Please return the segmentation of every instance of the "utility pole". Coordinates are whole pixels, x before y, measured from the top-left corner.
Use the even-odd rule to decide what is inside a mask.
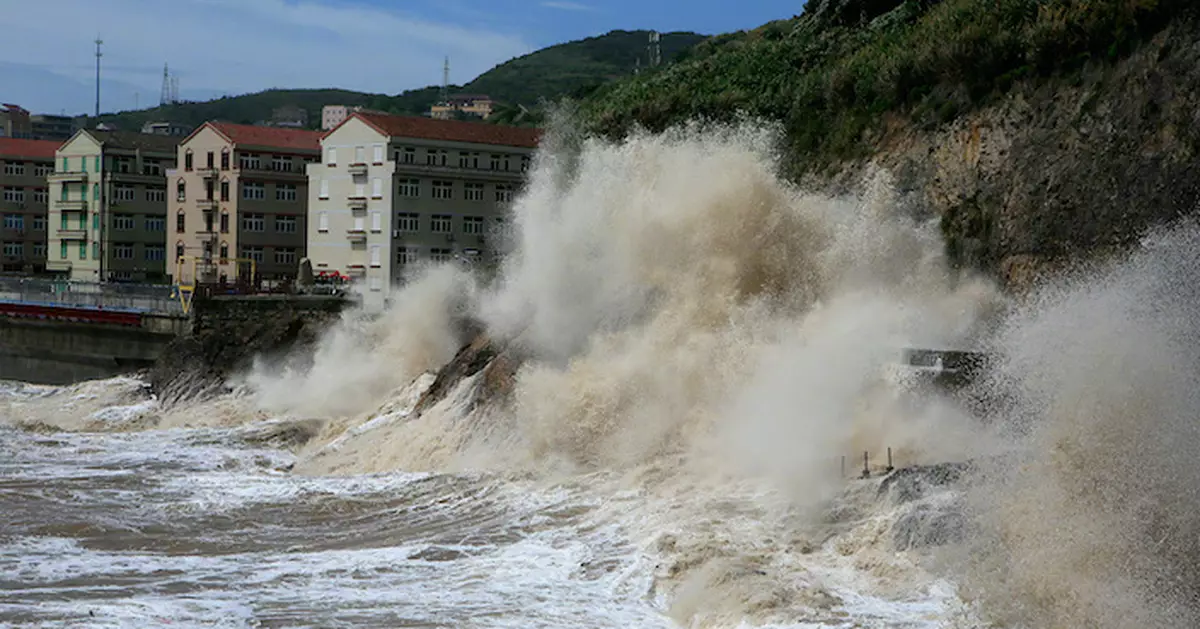
[[[101,48],[103,42],[99,37],[94,41],[96,48],[95,56],[96,58],[96,82],[95,113],[95,117],[98,118],[100,114],[100,70],[102,53]]]

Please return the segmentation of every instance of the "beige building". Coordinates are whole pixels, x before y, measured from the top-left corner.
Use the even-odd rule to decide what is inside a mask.
[[[401,282],[419,263],[460,260],[489,262],[496,249],[492,234],[503,230],[508,207],[528,168],[530,157],[540,138],[540,130],[416,117],[356,113],[322,138],[322,160],[309,166],[308,251],[315,273],[337,273],[352,277],[365,305],[376,310],[386,304],[392,286]]]
[[[454,119],[456,112],[485,119],[490,116],[494,107],[494,102],[487,95],[456,95],[450,97],[446,102],[433,105],[430,111],[430,116],[437,119]]]
[[[325,105],[322,110],[322,122],[321,127],[322,131],[328,131],[333,129],[339,125],[351,115],[355,113],[368,113],[383,114],[384,112],[368,109],[362,106],[332,105]]]
[[[48,193],[46,179],[53,170],[55,154],[60,142],[23,139],[0,138],[0,237],[0,272],[32,274],[45,271],[46,258]]]
[[[184,259],[184,267],[176,280],[213,282],[249,279],[251,266],[256,276],[269,281],[296,277],[299,261],[305,255],[306,207],[309,198],[305,166],[319,159],[321,132],[214,122],[206,123],[182,141],[178,148],[178,168],[169,171],[171,218],[168,238],[174,261]],[[176,275],[177,269],[173,266],[168,272]]]
[[[114,131],[80,130],[57,149],[54,172],[48,176],[49,200],[47,247],[47,269],[77,281],[117,281],[162,282],[166,280],[166,248],[167,186],[166,171],[174,167],[177,137]]]
[[[15,138],[33,138],[30,113],[18,105],[5,103],[0,105],[0,137]]]

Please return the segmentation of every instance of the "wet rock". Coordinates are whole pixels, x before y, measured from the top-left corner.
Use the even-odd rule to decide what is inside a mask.
[[[970,463],[942,463],[933,465],[911,466],[895,470],[880,483],[878,490],[878,497],[890,496],[892,500],[898,503],[906,503],[922,499],[937,491],[942,491],[951,486],[960,483],[971,468]]]
[[[477,393],[476,403],[484,403],[505,398],[510,394],[515,383],[515,375],[523,360],[515,348],[499,343],[481,332],[462,348],[453,359],[439,370],[433,383],[420,398],[413,412],[415,416],[445,398],[462,380],[482,373],[482,385]]]
[[[942,505],[925,503],[916,505],[907,513],[896,521],[892,526],[893,542],[896,549],[902,551],[938,546],[962,541],[966,537],[967,521],[960,502],[955,501]]]

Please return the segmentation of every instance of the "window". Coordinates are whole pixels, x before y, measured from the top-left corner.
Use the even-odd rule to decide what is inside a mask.
[[[35,164],[34,169],[34,173],[35,177],[45,177],[53,173],[53,164]]]
[[[318,231],[323,232],[327,232],[329,228],[328,213],[327,211],[321,211],[318,215]]]
[[[177,242],[175,251],[176,259],[182,258],[185,253],[185,247],[183,242]]]
[[[349,198],[356,198],[361,199],[366,198],[365,182],[355,182],[355,189],[354,194]]]
[[[228,148],[223,148],[221,154],[220,163],[220,167],[222,171],[227,171],[230,167],[230,154]]]
[[[430,258],[435,263],[443,263],[448,262],[453,258],[453,253],[451,249],[437,248],[430,249]]]
[[[219,257],[222,262],[226,261],[228,258],[229,246],[227,242],[221,242],[219,249]]]
[[[261,168],[261,161],[259,155],[248,153],[239,153],[239,168],[243,170],[257,170]]]
[[[220,233],[229,233],[230,216],[228,212],[222,212],[219,219],[220,225]]]
[[[47,190],[42,188],[38,188],[33,190],[33,202],[39,204],[44,204],[48,203],[48,197],[49,195]]]
[[[241,228],[243,231],[254,232],[263,232],[265,229],[265,218],[263,214],[252,214],[248,213],[243,215]]]
[[[68,256],[68,242],[64,240],[60,242],[60,259],[66,260]]]
[[[447,163],[447,152],[443,150],[439,151],[434,149],[427,149],[426,160],[427,165],[436,165],[445,166]]]
[[[219,192],[221,201],[229,201],[230,195],[230,183],[228,179],[223,179],[220,183]]]
[[[99,201],[100,197],[100,188],[98,183],[94,183],[92,186],[92,199],[95,201]],[[87,184],[82,184],[85,186]]]
[[[434,180],[432,184],[432,198],[442,200],[449,200],[453,198],[453,184],[449,181],[438,181]]]
[[[399,180],[398,195],[408,198],[418,198],[420,188],[418,179]]]
[[[206,157],[206,167],[209,171],[215,169],[215,153],[212,151],[208,151]]]
[[[183,210],[179,210],[177,214],[176,227],[176,233],[185,233],[185,215]]]
[[[382,164],[384,161],[385,147],[381,144],[377,144],[373,146],[373,164]]]
[[[133,158],[127,157],[114,157],[112,161],[114,169],[117,173],[121,173],[126,174],[134,171],[135,166]]]
[[[62,172],[70,172],[69,167],[69,157],[62,157]],[[63,257],[65,258],[65,253]]]
[[[81,240],[78,244],[78,255],[80,260],[87,260],[87,245],[86,241]]]
[[[458,164],[459,168],[468,168],[470,163],[470,154],[466,152],[459,152],[458,159]]]
[[[417,252],[415,248],[409,247],[399,247],[396,251],[396,263],[400,265],[406,265],[415,263],[417,260]]]
[[[524,172],[528,171],[530,164],[530,157],[524,154],[521,158],[521,171]]]
[[[165,232],[165,225],[166,219],[163,217],[146,217],[144,223],[144,230],[151,232]]]
[[[264,184],[259,182],[244,182],[242,185],[242,193],[241,198],[244,200],[264,200],[266,196]]]
[[[511,202],[513,198],[513,186],[506,184],[497,184],[495,190],[495,198],[496,202]]]
[[[482,235],[484,222],[483,217],[472,216],[463,217],[463,233],[471,235]]]
[[[135,197],[135,188],[131,185],[116,184],[113,189],[114,201],[133,201]]]
[[[297,216],[289,216],[281,215],[275,217],[275,231],[281,233],[296,233],[297,229]]]
[[[319,185],[319,199],[329,199],[329,189],[328,180],[320,180]]]
[[[378,211],[371,211],[371,230],[375,232],[380,232],[382,229],[382,213]]]
[[[354,164],[365,164],[365,149],[361,146],[356,146],[354,154]]]
[[[293,169],[293,162],[292,157],[280,155],[272,155],[272,166],[274,170],[284,172],[291,172]]]
[[[130,260],[134,259],[135,248],[133,244],[129,243],[114,243],[112,251],[114,259],[123,260]]]
[[[295,248],[276,248],[274,252],[274,259],[277,264],[295,264],[297,260],[297,252]]]
[[[134,216],[118,214],[113,216],[113,230],[122,230],[126,231],[135,229],[135,221]]]
[[[147,202],[166,203],[166,193],[165,188],[148,187],[145,191],[145,198]]]
[[[480,183],[466,183],[464,186],[464,198],[469,201],[482,201],[484,197],[484,184]]]
[[[15,162],[7,161],[4,166],[4,174],[11,176],[22,176],[25,172],[25,166],[23,162]]]
[[[24,230],[24,216],[21,214],[5,214],[3,217],[3,225],[5,229],[14,230]]]
[[[180,179],[177,183],[177,201],[186,201],[186,185],[184,180]]]
[[[382,246],[377,244],[370,246],[370,266],[375,267],[381,267],[381,260]]]
[[[326,150],[326,163],[329,165],[336,165],[337,161],[337,153],[336,148],[332,147],[328,147]]]
[[[505,154],[503,157],[503,169],[501,170],[507,171],[511,170],[510,159],[512,159],[510,155]]]
[[[142,170],[143,174],[153,176],[161,176],[165,173],[161,163],[157,160],[143,158],[143,166]]]
[[[371,291],[380,291],[382,283],[381,282],[381,278],[374,276],[368,277],[368,286]]]
[[[97,212],[92,214],[92,230],[100,230],[100,214]],[[81,223],[83,216],[81,213]]]
[[[295,184],[289,184],[281,183],[276,185],[275,198],[279,201],[297,201],[297,188]]]
[[[383,190],[382,179],[377,177],[372,179],[372,197],[378,199],[383,197]]]
[[[32,249],[32,253],[33,257],[38,258],[47,258],[47,244],[44,242],[34,242]]]
[[[145,244],[143,247],[143,259],[147,261],[161,261],[165,260],[165,245],[161,244]]]
[[[32,223],[32,229],[35,231],[45,231],[47,226],[47,217],[38,215],[40,216],[34,216]]]
[[[9,187],[5,187],[3,190],[3,201],[8,202],[22,203],[25,199],[25,192],[23,188]]]
[[[416,164],[416,148],[410,147],[406,147],[403,152],[403,156],[402,161],[406,164]]]
[[[203,212],[204,228],[203,232],[207,234],[214,232],[214,216],[212,212],[207,210]]]
[[[94,169],[96,173],[101,173],[101,156],[97,154],[94,158]]]
[[[415,213],[397,213],[397,229],[401,231],[410,232],[415,232],[419,231],[419,215]]]
[[[24,251],[23,243],[17,242],[5,242],[3,245],[3,255],[7,257],[23,257]]]
[[[264,251],[262,246],[242,246],[242,255],[241,257],[250,259],[260,263],[264,261]]]
[[[193,171],[193,154],[190,149],[185,152],[185,165],[184,167],[185,171]]]
[[[448,215],[433,215],[431,222],[431,230],[435,233],[450,233],[452,228],[451,223],[452,218]]]

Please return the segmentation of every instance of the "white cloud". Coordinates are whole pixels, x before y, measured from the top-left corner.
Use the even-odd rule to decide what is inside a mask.
[[[105,42],[103,61],[105,83],[140,92],[142,105],[157,101],[164,61],[180,78],[181,94],[242,93],[274,87],[332,87],[393,94],[411,88],[440,83],[443,56],[451,56],[453,82],[464,83],[499,63],[534,49],[518,36],[481,28],[436,22],[400,11],[331,0],[115,0],[58,0],[22,3],[19,29],[10,29],[0,41],[0,58],[51,72],[75,82],[93,86],[94,40],[98,34]],[[131,106],[133,94],[102,94],[103,111]],[[6,102],[43,101],[38,94],[14,92],[12,84],[3,89]],[[74,102],[58,106],[75,107]]]
[[[547,1],[541,3],[541,7],[572,11],[594,11],[593,7],[579,3],[566,1]]]

